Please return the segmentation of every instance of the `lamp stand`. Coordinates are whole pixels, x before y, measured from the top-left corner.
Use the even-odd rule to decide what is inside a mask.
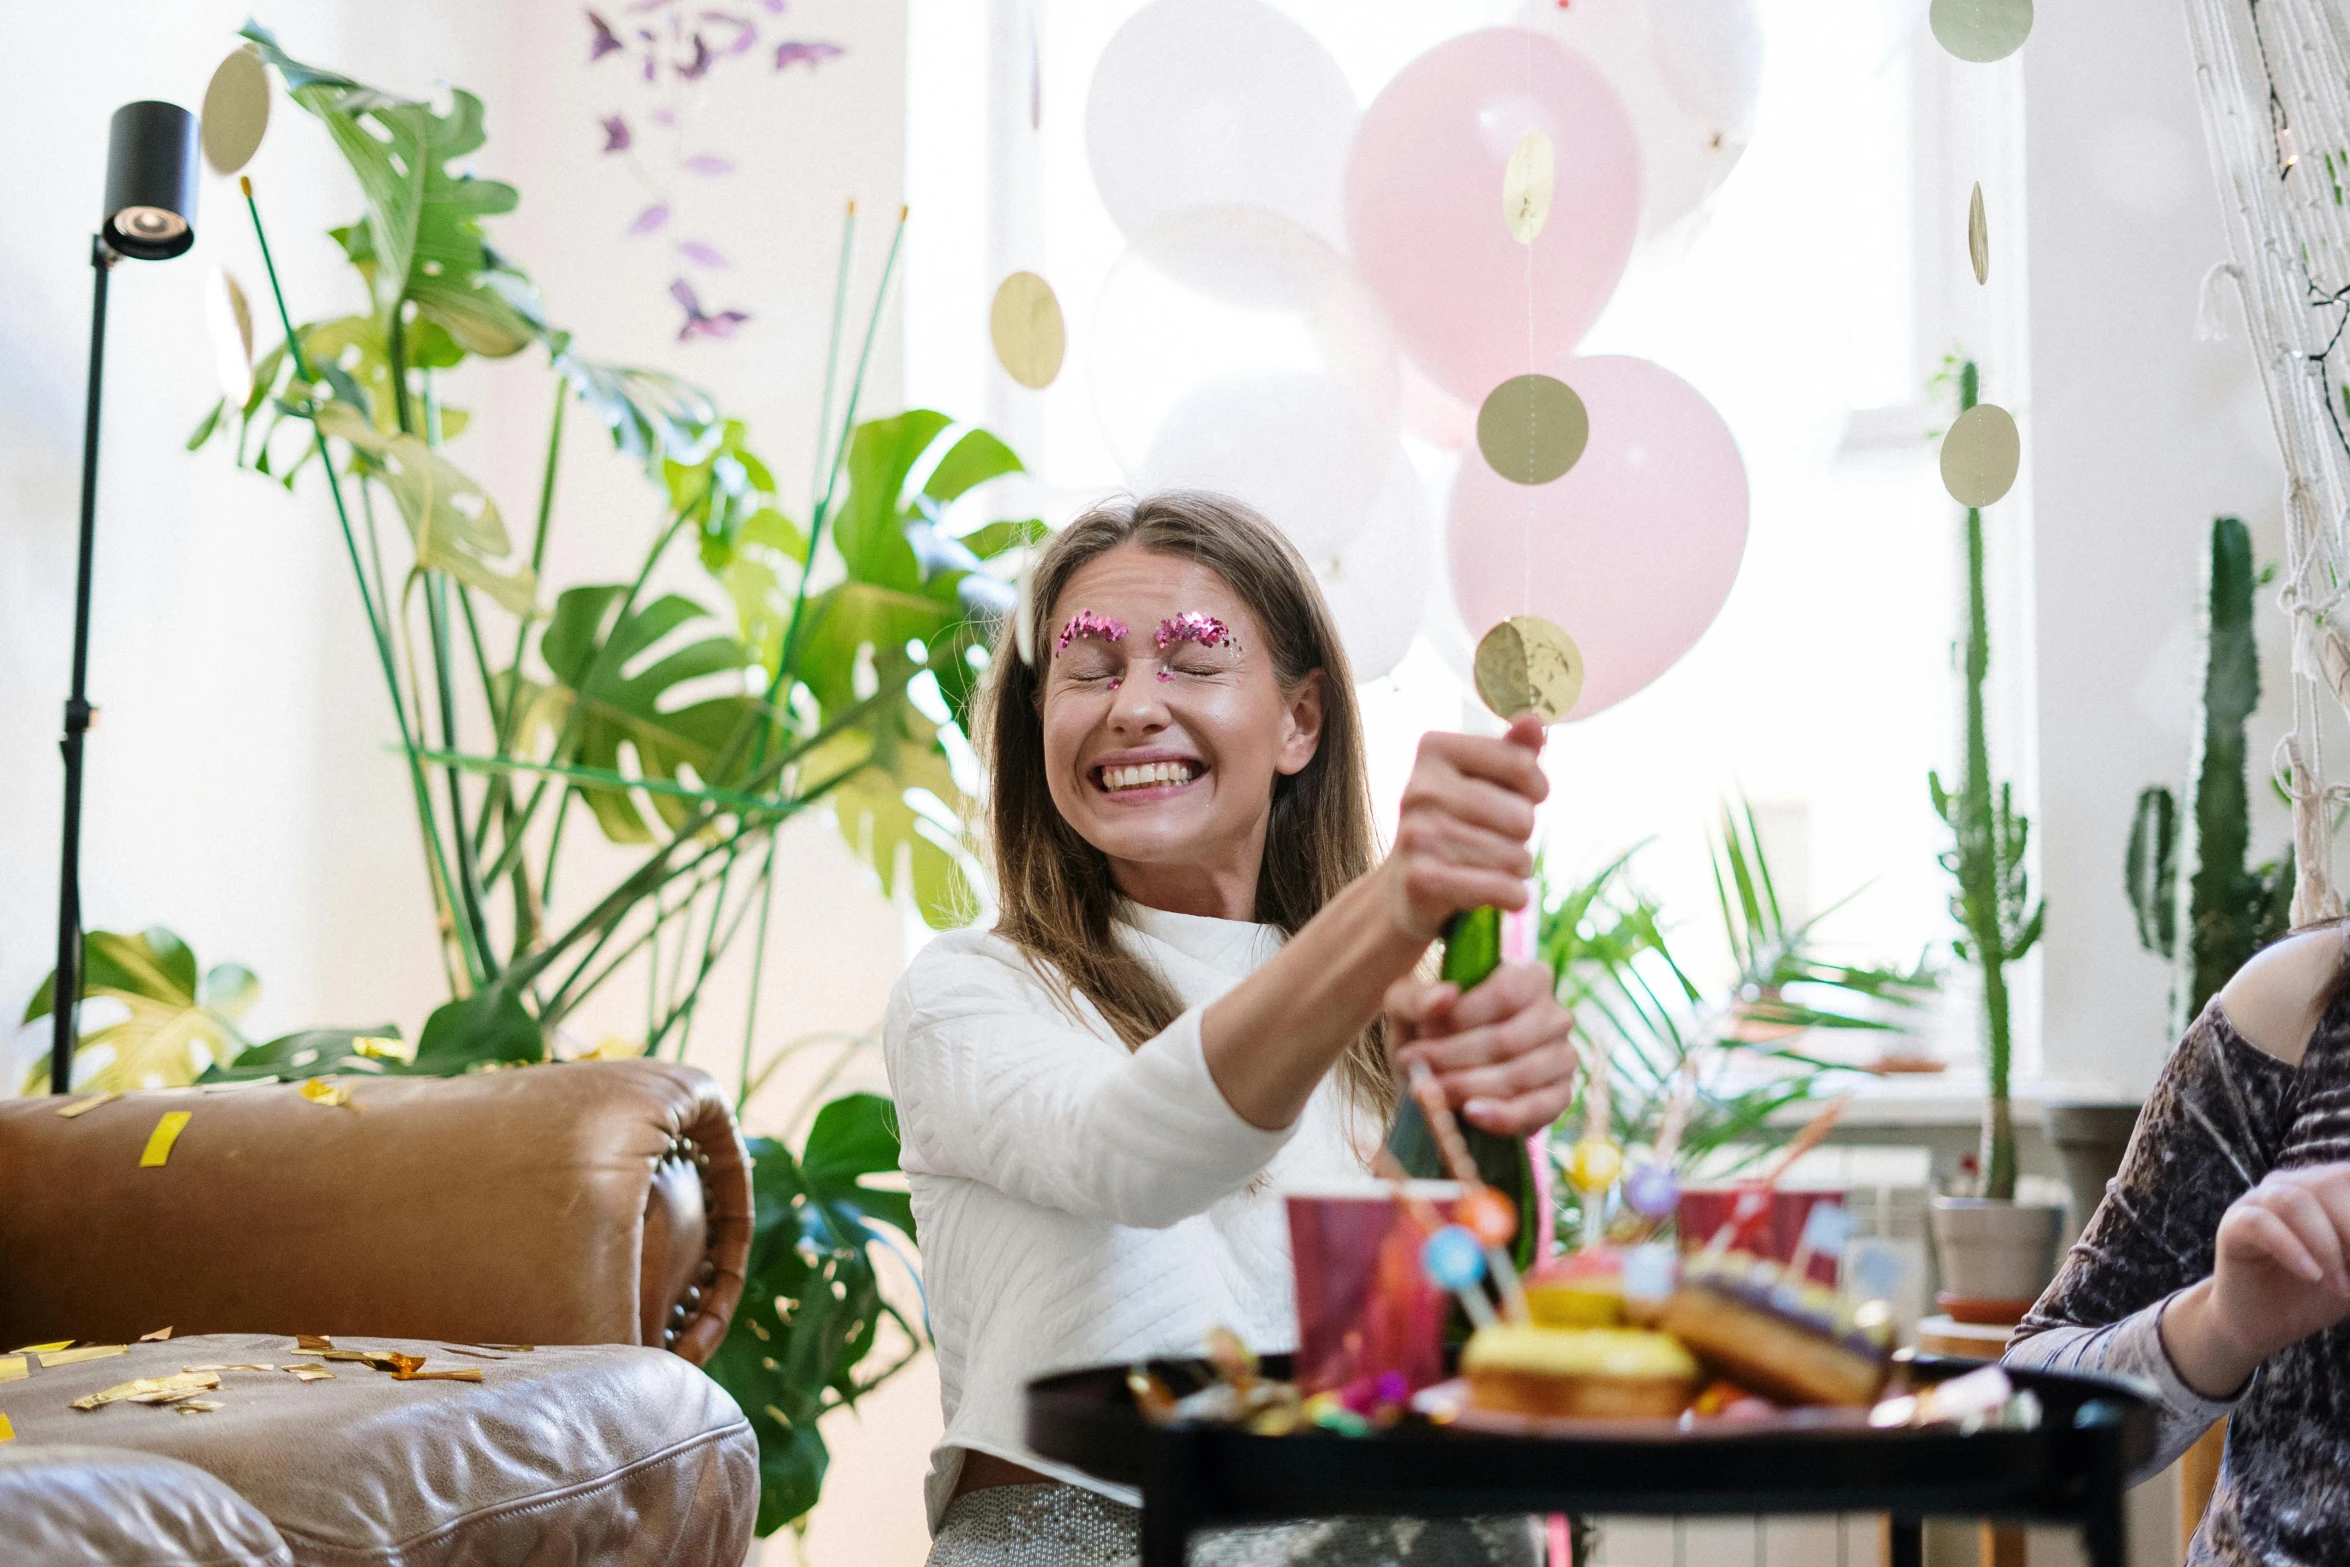
[[[65,772],[57,960],[52,993],[53,1038],[50,1071],[51,1094],[70,1093],[82,986],[82,944],[78,886],[84,739],[95,713],[85,697],[108,277],[118,255],[98,236],[92,236],[90,257],[94,284],[85,423],[71,691],[64,710],[64,731],[61,743]]]

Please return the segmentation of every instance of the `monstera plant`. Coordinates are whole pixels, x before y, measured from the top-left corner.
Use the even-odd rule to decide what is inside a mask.
[[[318,1030],[219,1055],[204,1075],[232,1078],[335,1070],[454,1073],[579,1053],[569,1020],[608,984],[645,987],[643,1051],[683,1054],[712,973],[747,932],[749,997],[738,1104],[764,1076],[754,1031],[781,826],[826,808],[890,895],[907,894],[934,926],[962,920],[975,905],[967,800],[951,763],[991,636],[1014,597],[1000,559],[1042,530],[1015,520],[950,534],[947,508],[980,484],[1021,467],[1001,440],[928,409],[860,421],[858,408],[898,242],[851,355],[841,353],[851,234],[845,239],[811,494],[795,517],[743,424],[675,376],[591,359],[485,227],[519,201],[514,187],[468,172],[485,139],[482,102],[452,89],[444,106],[402,98],[293,59],[256,23],[243,34],[327,134],[354,174],[364,213],[332,234],[356,274],[359,309],[303,320],[285,297],[251,187],[245,192],[283,342],[250,362],[250,390],[206,414],[189,445],[224,442],[238,464],[292,487],[314,469],[346,547],[358,613],[384,683],[450,993],[412,1041],[387,1054],[384,1029]],[[818,1109],[800,1150],[758,1139],[756,1237],[746,1298],[712,1369],[759,1427],[765,1483],[761,1533],[805,1516],[826,1461],[816,1419],[902,1366],[922,1336],[881,1298],[874,1249],[914,1226],[905,1194],[864,1184],[897,1165],[887,1101],[854,1094]],[[552,587],[543,578],[561,490],[563,420],[578,403],[649,480],[647,543],[630,579]],[[472,360],[544,355],[550,404],[545,461],[528,525],[519,528],[450,450],[479,421],[450,401]],[[568,850],[589,832],[632,856],[623,873],[592,883]],[[710,592],[655,589],[690,554]],[[887,1322],[903,1330],[896,1353],[874,1349]]]

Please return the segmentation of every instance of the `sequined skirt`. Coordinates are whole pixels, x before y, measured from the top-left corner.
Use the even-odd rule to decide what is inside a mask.
[[[1537,1520],[1517,1516],[1466,1519],[1346,1518],[1203,1529],[1193,1536],[1189,1567],[1502,1567],[1541,1567],[1543,1538]],[[1140,1552],[1140,1512],[1083,1488],[1059,1483],[1001,1485],[967,1492],[949,1504],[926,1567],[1134,1567]]]

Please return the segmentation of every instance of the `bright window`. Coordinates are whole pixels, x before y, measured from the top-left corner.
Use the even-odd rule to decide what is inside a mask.
[[[1699,388],[1730,424],[1746,463],[1752,506],[1744,565],[1724,611],[1696,647],[1651,686],[1613,709],[1554,732],[1547,758],[1555,786],[1545,825],[1551,859],[1567,872],[1592,869],[1647,839],[1636,866],[1701,964],[1720,961],[1705,840],[1723,797],[1739,789],[1753,802],[1790,917],[1840,904],[1821,931],[1845,956],[1911,960],[1952,933],[1926,771],[1953,771],[1960,695],[1952,642],[1962,613],[1958,521],[1934,474],[1926,380],[1958,336],[2020,368],[2017,336],[1984,299],[1953,284],[1965,192],[1987,148],[2014,152],[2004,79],[1982,71],[1959,88],[1922,30],[1924,6],[1896,0],[1756,0],[1767,54],[1757,128],[1744,158],[1698,216],[1645,243],[1583,350],[1653,359]],[[1035,473],[1027,500],[1052,520],[1127,482],[1089,369],[1095,302],[1128,247],[1096,196],[1086,157],[1084,107],[1095,58],[1137,5],[1130,0],[915,0],[909,54],[908,396],[982,418],[1009,437]],[[1381,0],[1272,0],[1323,42],[1366,105],[1399,67],[1445,36],[1514,19],[1516,7]],[[1375,786],[1390,811],[1423,729],[1488,723],[1453,671],[1463,633],[1444,600],[1396,673],[1366,686]],[[1071,327],[1068,368],[1045,393],[1024,392],[994,368],[982,324],[995,283],[1015,267],[1039,271],[1058,289]],[[2028,648],[2001,628],[2030,622],[2019,603],[1994,622],[1996,766],[2029,784],[2029,759],[2002,739],[2027,734]],[[1406,436],[1437,526],[1459,455]],[[1945,1006],[1930,1046],[1951,1059],[1973,1051],[1972,1004]],[[1986,395],[2019,400],[2022,392],[1987,362]],[[2027,1003],[2021,1062],[2036,1059]],[[1212,359],[1222,345],[1206,339],[1184,351]]]

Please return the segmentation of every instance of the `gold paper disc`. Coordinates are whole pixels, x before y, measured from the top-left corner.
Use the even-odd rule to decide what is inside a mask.
[[[202,104],[200,139],[206,161],[220,175],[234,174],[248,163],[264,137],[270,112],[270,86],[266,69],[257,56],[242,48],[224,58],[213,74]]]
[[[1513,238],[1522,244],[1531,244],[1542,230],[1550,210],[1554,187],[1554,158],[1551,140],[1546,133],[1538,129],[1528,131],[1517,143],[1504,169],[1503,200],[1505,222]]]
[[[1955,58],[1974,63],[1989,63],[2006,57],[2022,46],[2029,34],[2034,20],[2033,0],[1932,0],[1928,19],[1935,38]]]
[[[1573,639],[1554,623],[1537,616],[1516,616],[1496,625],[1481,640],[1475,652],[1473,671],[1478,694],[1490,710],[1506,720],[1530,710],[1547,725],[1560,721],[1575,705],[1584,683],[1584,661]]]
[[[1989,257],[1986,209],[1981,185],[1978,181],[1973,188],[1968,210],[1967,243],[1971,265],[1978,284],[1988,284]]]
[[[251,396],[254,370],[252,317],[247,298],[234,277],[224,267],[213,267],[205,291],[206,322],[213,348],[218,384],[231,412],[243,408]]]
[[[997,355],[1007,372],[1019,383],[1036,390],[1049,386],[1061,369],[1066,347],[1066,332],[1061,310],[1050,284],[1033,272],[1020,271],[1009,274],[995,292],[989,328]]]
[[[1562,381],[1548,375],[1530,374],[1511,378],[1491,391],[1478,411],[1477,443],[1488,464],[1502,477],[1523,485],[1550,483],[1569,471],[1584,453],[1589,433],[1588,414],[1578,394]]]
[[[2011,415],[1997,404],[1983,403],[1962,413],[1944,437],[1940,455],[1940,470],[1946,488],[1953,498],[1969,508],[1987,507],[2004,497],[2016,479],[2020,463],[2020,437]]]

